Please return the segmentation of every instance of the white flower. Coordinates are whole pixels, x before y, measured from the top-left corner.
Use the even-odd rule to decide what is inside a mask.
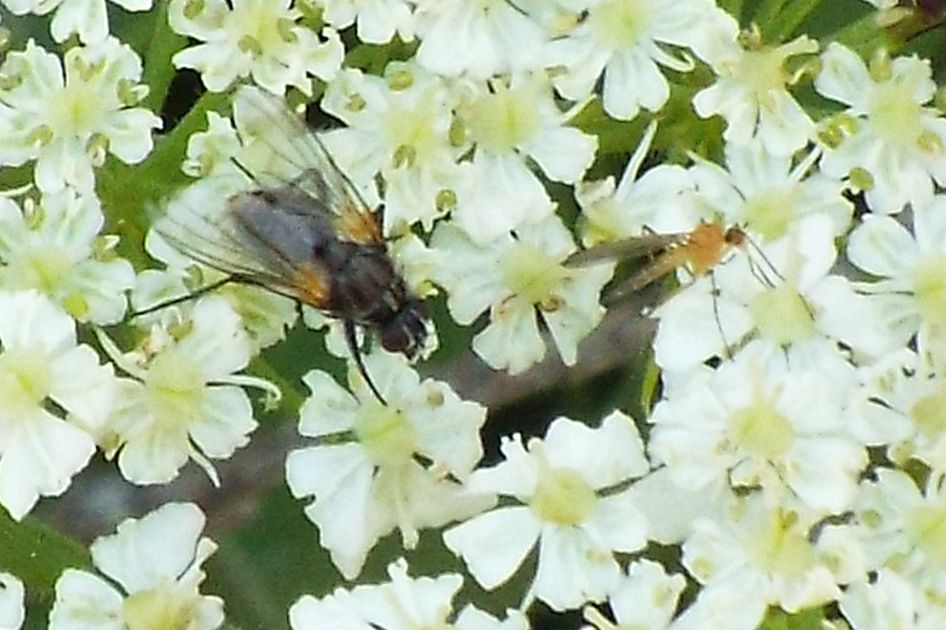
[[[922,363],[919,356],[905,348],[859,371],[863,385],[851,425],[865,443],[884,447],[888,458],[902,467],[908,466],[911,459],[918,460],[929,466],[931,475],[946,474],[946,436],[942,430],[946,417],[946,379]]]
[[[443,264],[438,280],[448,291],[448,307],[453,318],[462,325],[469,325],[488,309],[490,313],[490,324],[474,338],[473,347],[477,354],[494,368],[507,369],[513,374],[520,373],[543,358],[547,349],[539,331],[539,316],[547,327],[565,364],[573,365],[577,358],[577,343],[595,328],[605,311],[597,302],[601,288],[610,278],[614,265],[604,264],[578,269],[564,267],[561,262],[576,249],[570,235],[557,217],[553,216],[537,224],[522,227],[513,235],[504,236],[488,247],[481,247],[470,240],[465,233],[448,223],[441,224],[435,231],[432,240],[433,248],[442,254]]]
[[[247,366],[252,348],[237,315],[222,297],[202,298],[195,306],[188,319],[167,331],[157,326],[138,351],[124,356],[103,332],[98,337],[117,365],[135,379],[122,379],[120,400],[110,423],[118,436],[119,467],[126,479],[138,484],[164,483],[174,478],[190,457],[201,465],[214,482],[219,483],[208,459],[224,459],[249,442],[249,435],[256,427],[250,402],[240,385],[249,385],[273,391],[273,386],[263,380],[233,373]]]
[[[458,574],[444,574],[433,577],[411,578],[407,573],[407,562],[402,558],[388,566],[389,582],[376,585],[361,585],[349,591],[339,588],[333,593],[320,599],[305,595],[293,604],[289,612],[291,627],[295,630],[320,630],[324,628],[335,630],[423,630],[433,628],[454,628],[458,630],[528,630],[527,618],[519,611],[509,611],[504,622],[468,604],[458,615],[454,614],[452,601],[462,585],[462,577]]]
[[[129,165],[142,161],[152,149],[151,129],[161,127],[161,119],[147,109],[134,106],[146,96],[149,87],[139,83],[142,70],[140,59],[130,47],[110,37],[96,44],[69,48],[62,61],[30,40],[24,51],[9,52],[0,70],[5,89],[0,90],[0,163],[16,165],[35,159],[35,178],[37,186],[45,192],[55,192],[70,183],[83,193],[91,193],[94,185],[93,166],[101,166],[108,152]]]
[[[754,342],[716,371],[700,370],[656,406],[649,420],[654,426],[648,450],[655,461],[666,465],[673,479],[684,488],[701,489],[724,476],[733,487],[760,488],[776,503],[793,496],[811,509],[825,514],[842,511],[851,505],[856,495],[858,476],[867,463],[867,451],[846,432],[845,406],[853,386],[853,374],[839,362],[827,365],[834,373],[826,379],[824,365],[798,366],[781,350],[760,342]]]
[[[938,111],[924,105],[933,99],[936,89],[929,62],[915,57],[880,58],[868,67],[857,54],[837,43],[831,43],[822,56],[823,69],[815,81],[815,87],[822,95],[849,106],[837,117],[833,131],[830,126],[821,137],[828,143],[821,165],[825,172],[835,176],[851,176],[852,183],[865,190],[868,206],[877,213],[896,213],[909,203],[915,208],[930,202],[934,191],[934,182],[940,186],[946,185],[946,121]]]
[[[863,581],[850,585],[839,603],[841,611],[854,630],[889,630],[893,628],[909,628],[913,630],[937,630],[946,626],[946,607],[891,570],[883,569],[871,584]]]
[[[650,123],[629,161],[617,187],[612,176],[603,180],[580,183],[576,188],[575,197],[582,211],[580,218],[582,243],[587,246],[641,235],[648,232],[669,233],[688,231],[702,219],[707,218],[696,197],[696,186],[689,171],[678,165],[660,164],[649,169],[638,178],[639,171],[648,153],[657,130],[657,123]]]
[[[0,285],[12,290],[34,288],[48,296],[79,321],[108,325],[117,323],[123,318],[126,306],[125,292],[134,284],[134,271],[127,261],[117,257],[112,248],[118,240],[97,236],[105,222],[98,201],[92,196],[81,195],[69,187],[57,192],[44,195],[39,205],[27,200],[22,211],[10,199],[0,199],[0,259],[4,265],[0,274]]]
[[[701,47],[702,41],[735,40],[738,28],[735,20],[708,1],[670,2],[663,0],[603,0],[589,3],[588,13],[573,30],[553,40],[548,48],[546,65],[561,67],[564,71],[555,74],[554,83],[560,94],[573,101],[580,101],[592,92],[599,77],[603,74],[603,107],[608,114],[617,119],[633,119],[642,107],[650,111],[657,111],[666,103],[670,94],[669,83],[661,72],[660,65],[682,73],[693,69],[694,65],[691,59],[676,57],[670,45]]]
[[[283,94],[290,85],[307,94],[313,93],[310,74],[327,81],[332,79],[340,67],[345,49],[335,30],[325,28],[321,37],[298,21],[304,16],[298,8],[290,7],[291,0],[235,0],[231,3],[221,0],[173,0],[168,6],[169,22],[175,31],[203,42],[176,53],[172,60],[177,68],[192,68],[200,72],[204,83],[209,90],[216,92],[224,91],[239,78],[251,76],[254,82],[275,94]]]
[[[661,630],[667,628],[677,607],[678,598],[686,585],[686,579],[680,574],[667,575],[662,565],[646,559],[631,563],[626,573],[609,594],[608,603],[617,624],[612,624],[595,608],[589,607],[584,610],[584,617],[591,625],[583,627],[583,630],[616,630],[620,628],[638,628],[652,630]]]
[[[322,630],[327,627],[336,630],[374,630],[363,617],[357,605],[357,601],[351,592],[338,588],[332,593],[318,599],[310,595],[304,595],[291,605],[288,612],[291,630]]]
[[[750,234],[742,246],[714,268],[709,276],[698,279],[653,312],[660,322],[654,345],[656,363],[666,370],[679,372],[691,369],[713,356],[725,358],[754,337],[785,349],[794,364],[817,365],[843,364],[848,360],[838,352],[838,341],[869,356],[879,356],[890,349],[892,341],[876,329],[877,316],[865,298],[857,294],[844,277],[828,275],[836,259],[834,233],[829,217],[817,214],[795,222],[790,233],[773,243],[760,246]],[[839,366],[840,374],[847,374],[846,368]]]
[[[56,599],[50,614],[49,630],[121,630],[129,628],[187,628],[191,630],[211,630],[222,625],[224,619],[223,602],[219,597],[200,595],[199,587],[205,576],[200,566],[218,547],[213,541],[200,535],[205,523],[204,513],[193,503],[168,503],[139,519],[127,519],[120,524],[114,534],[96,539],[91,548],[92,561],[100,574],[68,568],[56,582]]]
[[[412,10],[413,0],[317,0],[316,4],[323,8],[322,18],[337,30],[341,30],[355,23],[358,39],[365,43],[380,44],[387,43],[397,34],[402,41],[411,41],[414,37],[414,22]]]
[[[833,544],[822,545],[810,532],[813,522],[783,508],[770,509],[759,494],[733,501],[729,518],[719,521],[704,519],[695,524],[694,533],[683,546],[683,564],[703,586],[696,600],[673,624],[674,630],[701,630],[707,628],[725,628],[729,630],[753,630],[759,626],[769,606],[776,605],[791,613],[837,599],[842,594],[830,567],[834,559]]]
[[[362,613],[372,628],[379,627],[388,630],[415,630],[446,627],[452,608],[452,600],[462,585],[463,579],[459,574],[452,573],[431,577],[410,578],[407,573],[407,563],[403,559],[388,566],[389,583],[359,588],[354,593]]]
[[[946,270],[946,196],[937,196],[928,204],[913,209],[913,234],[891,217],[868,214],[850,236],[847,253],[850,262],[880,280],[857,283],[857,289],[868,295],[881,313],[884,334],[900,345],[915,337],[918,350],[934,365],[942,366],[946,358]]]
[[[384,178],[384,220],[386,233],[401,231],[405,225],[419,221],[429,230],[434,219],[446,213],[447,205],[441,200],[455,184],[456,162],[464,148],[451,144],[452,107],[454,102],[444,81],[411,64],[394,62],[386,67],[384,77],[371,76],[354,69],[346,69],[329,86],[321,103],[322,108],[350,126],[323,133],[322,138],[341,167],[358,183],[370,183],[379,172]]]
[[[15,15],[30,13],[45,15],[55,10],[55,15],[50,24],[50,31],[56,42],[64,42],[71,34],[77,34],[83,43],[96,43],[106,38],[109,33],[105,0],[3,0],[3,4]],[[128,11],[148,11],[152,5],[152,0],[112,0],[110,1]]]
[[[291,452],[286,464],[287,483],[295,497],[315,497],[304,511],[319,528],[321,545],[329,550],[333,561],[347,579],[357,577],[369,550],[380,537],[398,528],[407,549],[417,544],[419,528],[438,526],[490,507],[490,496],[462,495],[458,481],[466,477],[483,454],[478,432],[485,420],[485,409],[476,403],[461,400],[446,383],[420,379],[400,355],[374,353],[364,358],[366,369],[388,405],[382,405],[371,393],[360,374],[351,367],[348,376],[355,394],[349,393],[322,371],[310,371],[303,379],[313,394],[302,407],[299,432],[307,437],[322,438],[319,444]]]
[[[14,576],[5,572],[0,572],[0,630],[18,630],[23,623],[25,617],[24,600],[24,588],[22,582]]]
[[[189,137],[187,147],[187,156],[182,165],[182,171],[192,177],[206,177],[230,171],[233,167],[231,159],[239,156],[242,144],[230,119],[214,111],[207,111],[208,127],[206,131],[196,132]]]
[[[540,74],[514,76],[509,83],[498,79],[490,83],[490,89],[477,89],[461,106],[461,120],[475,151],[471,162],[463,164],[456,190],[457,198],[453,218],[477,243],[486,244],[525,224],[538,222],[552,215],[554,207],[543,185],[526,163],[530,160],[538,165],[549,179],[566,183],[577,182],[594,159],[597,138],[566,125],[568,115],[559,111],[547,78]]]
[[[473,518],[444,532],[444,543],[465,561],[470,572],[484,588],[492,589],[509,579],[538,542],[538,569],[530,590],[556,610],[576,607],[587,601],[602,601],[621,573],[613,552],[634,552],[646,543],[646,522],[627,491],[615,488],[647,472],[648,466],[640,437],[630,417],[615,411],[596,430],[563,417],[552,422],[544,440],[532,438],[524,448],[520,435],[504,440],[501,449],[506,459],[495,467],[475,471],[467,484],[473,491],[498,493],[519,503],[501,507]]]
[[[95,449],[93,437],[80,428],[100,426],[111,410],[115,386],[111,369],[99,365],[98,356],[89,346],[76,344],[75,323],[47,299],[34,291],[0,294],[0,341],[4,350],[0,354],[0,502],[15,519],[19,520],[29,512],[40,496],[57,496],[65,491],[74,475],[86,465]]]
[[[432,72],[450,77],[466,74],[476,79],[484,79],[494,75],[513,73],[532,69],[537,66],[545,37],[540,26],[506,0],[417,0],[415,9],[416,31],[421,41],[416,57],[418,63]]]
[[[778,156],[767,152],[762,143],[756,141],[748,144],[727,143],[725,149],[726,169],[706,161],[697,162],[690,170],[702,203],[710,216],[723,217],[726,223],[740,225],[766,242],[773,242],[793,231],[801,220],[816,215],[827,217],[831,237],[837,237],[848,230],[854,205],[843,196],[844,184],[838,180],[810,170],[818,154],[811,152],[794,161],[788,156]]]
[[[946,497],[941,474],[929,475],[922,491],[908,474],[899,470],[880,468],[875,473],[875,481],[865,482],[854,510],[862,532],[864,548],[869,555],[868,564],[871,569],[887,566],[896,570],[899,575],[940,603],[946,595],[946,554],[941,544],[946,517]]]
[[[727,128],[722,136],[729,142],[746,145],[751,141],[760,142],[771,155],[787,156],[808,143],[814,133],[814,124],[806,112],[792,97],[786,89],[794,80],[784,69],[785,61],[791,56],[813,53],[818,50],[818,44],[806,36],[801,36],[790,42],[774,48],[765,47],[760,43],[752,43],[748,50],[735,45],[711,61],[718,77],[716,83],[696,94],[692,102],[696,111],[704,119],[718,113],[727,120]]]

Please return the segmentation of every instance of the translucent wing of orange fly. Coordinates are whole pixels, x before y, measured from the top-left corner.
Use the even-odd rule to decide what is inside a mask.
[[[608,293],[605,303],[612,304],[633,293],[642,290],[681,266],[686,267],[694,277],[702,276],[721,262],[731,248],[741,246],[745,238],[745,233],[737,227],[723,228],[719,222],[702,223],[689,233],[645,235],[611,243],[599,245],[574,254],[565,261],[568,266],[582,266],[600,261],[624,258],[630,259],[656,254],[653,260],[644,266]]]
[[[574,253],[565,260],[564,265],[572,267],[580,267],[604,261],[611,261],[625,259],[633,259],[655,254],[664,250],[676,243],[684,242],[689,233],[675,233],[673,234],[648,234],[624,239],[609,243],[603,243]]]
[[[327,213],[335,217],[335,229],[340,239],[366,244],[379,244],[383,242],[378,214],[369,208],[352,182],[339,167],[316,133],[308,127],[303,119],[288,109],[282,100],[255,87],[242,87],[234,97],[234,112],[244,136],[244,144],[263,144],[267,150],[256,156],[249,154],[245,166],[259,186],[266,188],[293,186],[310,197],[313,212]]]

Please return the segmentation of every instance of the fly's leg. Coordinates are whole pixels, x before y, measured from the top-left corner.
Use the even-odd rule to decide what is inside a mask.
[[[357,342],[355,324],[351,319],[344,319],[343,322],[345,338],[350,353],[356,364],[357,369],[366,382],[369,388],[378,401],[383,405],[387,407],[387,403],[371,379],[363,362],[362,354]]]
[[[235,276],[231,275],[199,288],[187,294],[166,300],[129,314],[128,318],[133,319],[188,301],[196,299],[225,285],[232,282],[246,282],[245,280],[237,279]]]
[[[725,359],[732,360],[732,355],[729,343],[726,338],[725,332],[722,326],[719,309],[719,301],[720,291],[716,279],[715,273],[711,269],[709,273],[711,284],[711,290],[712,304],[714,319],[724,345]]]

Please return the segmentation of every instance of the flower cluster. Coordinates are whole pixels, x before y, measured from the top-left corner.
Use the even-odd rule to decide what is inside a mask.
[[[42,497],[61,496],[98,451],[133,485],[167,484],[193,460],[216,486],[227,486],[214,465],[247,445],[259,423],[250,390],[272,409],[285,389],[305,444],[287,453],[284,478],[337,571],[349,582],[360,578],[376,545],[396,531],[406,556],[388,566],[389,581],[300,597],[287,612],[291,627],[526,629],[533,610],[581,611],[588,628],[753,629],[781,615],[812,614],[827,628],[940,627],[946,620],[946,223],[946,105],[930,64],[910,49],[911,37],[946,25],[941,6],[869,0],[860,22],[817,40],[798,26],[829,2],[763,3],[732,16],[714,0],[169,0],[1,0],[12,40],[0,63],[0,275],[0,507],[21,522]],[[548,357],[571,368],[615,301],[666,279],[674,286],[645,312],[657,325],[650,356],[661,377],[639,419],[609,407],[589,422],[553,415],[540,427],[501,429],[498,451],[483,441],[489,410],[440,378],[430,355],[469,338],[469,353],[504,376],[525,373]],[[195,503],[169,503],[92,544],[93,568],[64,570],[56,585],[49,627],[220,627],[224,622],[223,599],[201,594],[202,564],[215,549]],[[344,386],[322,366],[293,366],[307,393],[269,363],[268,353],[301,319],[348,368]],[[0,627],[24,623],[22,572],[1,553]],[[409,577],[407,565],[429,536],[454,563],[434,577]],[[16,30],[27,13],[43,16],[57,51]],[[173,79],[177,72],[197,75],[207,93],[190,102]],[[486,598],[501,588],[516,592],[519,605],[498,616]],[[308,129],[302,113],[330,120],[331,129]]]

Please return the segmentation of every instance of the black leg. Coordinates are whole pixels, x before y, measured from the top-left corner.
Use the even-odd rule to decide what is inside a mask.
[[[201,287],[190,293],[163,301],[141,310],[130,313],[128,318],[132,319],[155,312],[162,309],[191,300],[198,298],[221,287],[226,284],[239,281],[235,276],[231,275],[222,279]]]
[[[381,394],[373,382],[368,373],[362,359],[362,355],[357,343],[355,325],[353,321],[349,319],[343,319],[345,339],[350,352],[359,372],[365,380],[369,388],[377,399],[382,405],[387,406],[387,402]]]

